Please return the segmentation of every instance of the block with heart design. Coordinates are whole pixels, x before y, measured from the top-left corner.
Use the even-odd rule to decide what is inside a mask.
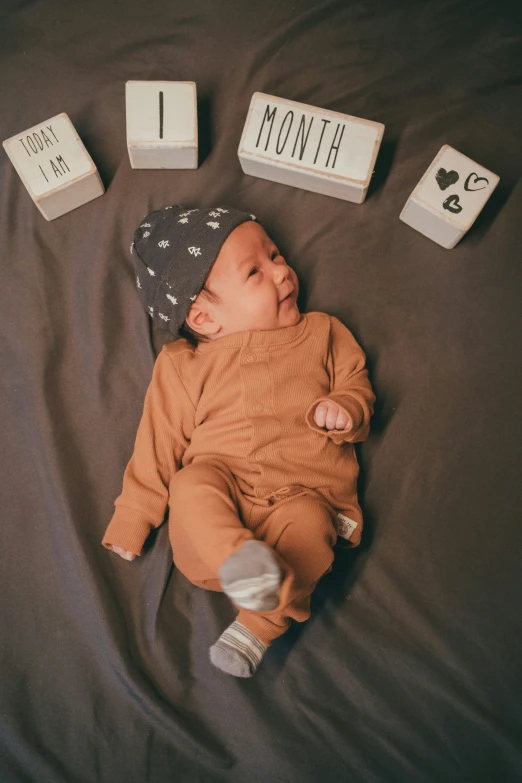
[[[169,81],[131,81],[126,81],[126,119],[127,145],[131,168],[136,169],[196,169],[198,164],[197,95],[195,82]]]
[[[447,249],[453,248],[470,228],[499,182],[499,177],[448,145],[443,146],[408,199],[400,215],[402,221]]]
[[[3,141],[3,146],[13,165],[35,204],[46,220],[50,221],[104,194],[104,187],[94,162],[87,151],[67,114],[61,113]]]
[[[256,92],[252,97],[238,150],[240,164],[245,174],[361,204],[365,199],[384,131],[384,124]]]

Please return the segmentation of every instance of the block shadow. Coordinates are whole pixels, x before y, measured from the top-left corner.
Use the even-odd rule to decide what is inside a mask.
[[[469,230],[458,244],[461,245],[469,241],[470,235],[472,241],[478,241],[485,235],[509,199],[519,178],[511,177],[501,177],[499,183],[474,223]]]
[[[203,96],[200,98],[198,97],[197,107],[198,121],[198,168],[203,163],[210,154],[213,142],[212,133],[212,126],[211,117],[212,103],[209,96]]]
[[[384,185],[389,175],[396,152],[399,138],[398,136],[387,138],[384,136],[376,159],[374,173],[370,181],[366,199],[378,192]]]

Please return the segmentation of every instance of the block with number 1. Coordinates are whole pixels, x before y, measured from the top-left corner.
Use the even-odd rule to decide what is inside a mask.
[[[195,82],[155,81],[126,81],[126,114],[127,144],[131,167],[135,169],[196,169],[198,165],[197,97]]]
[[[400,215],[400,220],[448,250],[453,248],[470,228],[499,182],[499,177],[448,145],[444,145],[439,152],[411,194]]]

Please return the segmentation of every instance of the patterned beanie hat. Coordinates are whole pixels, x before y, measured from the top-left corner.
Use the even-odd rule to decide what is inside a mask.
[[[141,302],[153,320],[154,325],[168,329],[176,338],[193,303],[203,287],[222,245],[230,233],[241,223],[252,220],[258,222],[255,215],[227,207],[218,207],[210,209],[186,209],[180,205],[172,205],[151,212],[144,217],[134,232],[134,239],[130,248],[136,272],[136,283]]]

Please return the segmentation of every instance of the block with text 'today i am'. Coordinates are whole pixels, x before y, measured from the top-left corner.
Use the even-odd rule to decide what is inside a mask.
[[[384,124],[256,92],[252,97],[238,150],[240,164],[245,174],[361,204],[365,199],[384,131]]]
[[[78,135],[67,113],[61,113],[3,141],[3,146],[13,165],[38,209],[48,222],[104,194],[104,186],[94,163]]]
[[[479,165],[447,144],[443,146],[411,194],[400,215],[402,221],[430,239],[447,249],[453,248],[470,228],[473,224],[499,182],[499,176]]]
[[[195,82],[167,81],[126,81],[126,120],[127,146],[132,169],[196,169],[198,165],[197,95]]]

